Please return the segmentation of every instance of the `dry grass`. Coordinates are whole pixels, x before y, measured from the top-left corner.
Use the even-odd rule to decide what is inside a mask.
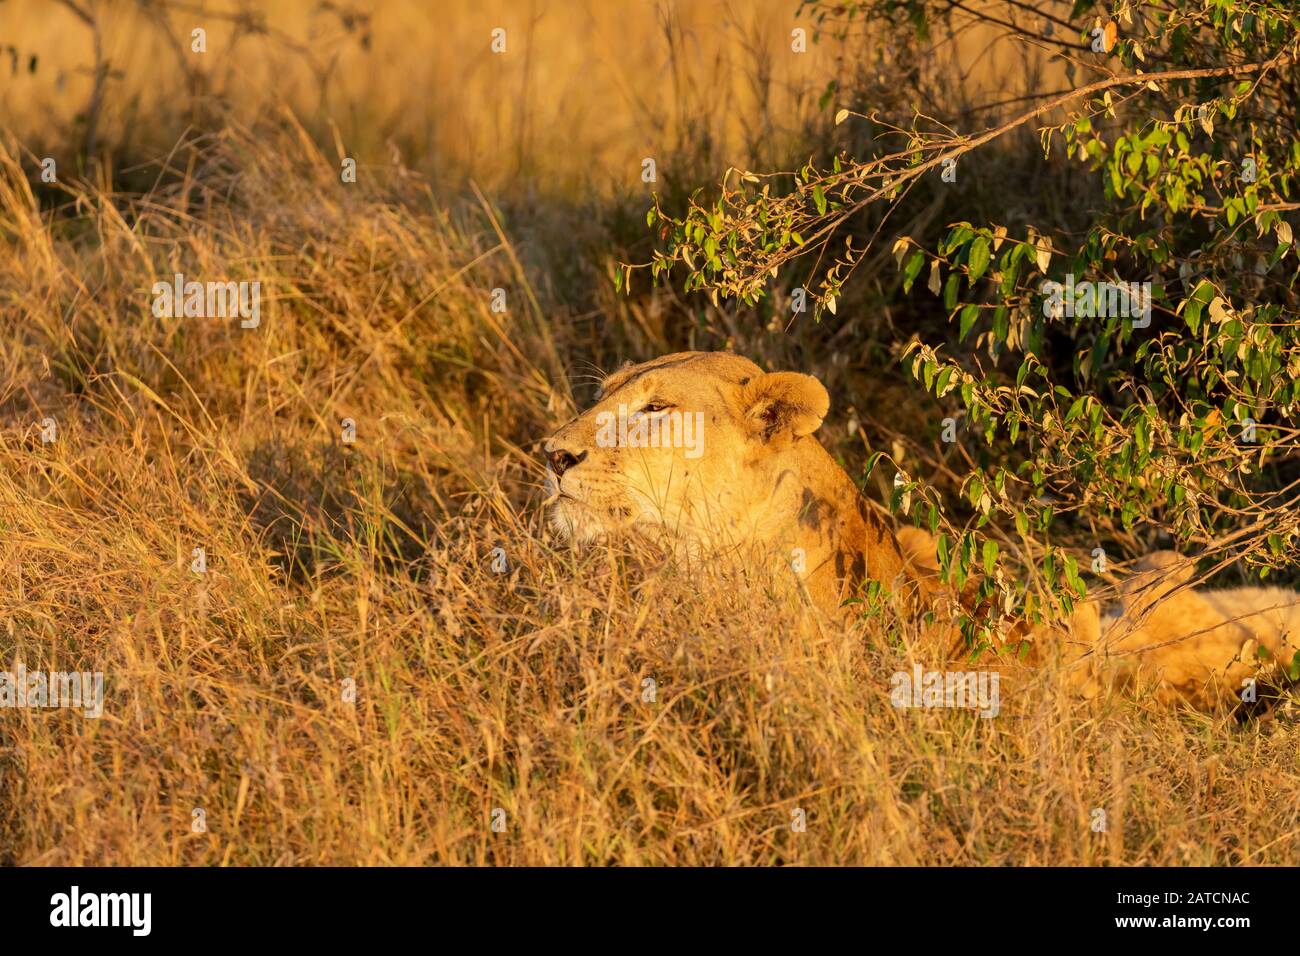
[[[396,148],[409,164],[443,182],[473,174],[485,187],[525,187],[568,196],[639,186],[641,158],[650,155],[667,164],[667,144],[685,135],[709,137],[715,150],[709,162],[740,162],[759,144],[773,156],[775,139],[788,146],[818,91],[846,68],[830,48],[812,44],[803,56],[789,56],[790,30],[812,25],[791,0],[630,0],[619,4],[590,0],[463,0],[433,4],[415,0],[369,3],[284,0],[271,4],[225,2],[141,4],[125,0],[89,0],[80,7],[98,14],[101,59],[110,69],[98,118],[98,141],[131,150],[166,150],[185,126],[202,120],[218,104],[237,119],[250,123],[272,109],[289,106],[318,133],[335,128],[347,151],[365,163],[383,163]],[[53,0],[13,0],[0,6],[0,36],[15,41],[16,69],[0,56],[0,116],[32,148],[71,164],[94,92],[95,29]],[[191,30],[206,29],[207,52],[193,52]],[[505,30],[506,56],[491,52],[494,29]],[[768,120],[756,129],[747,122],[761,110]]]
[[[38,864],[771,864],[1293,864],[1300,858],[1300,729],[1287,717],[1258,722],[1163,712],[1126,697],[1087,704],[1066,698],[1051,665],[1006,689],[999,717],[891,707],[889,675],[914,663],[913,638],[874,621],[834,627],[784,603],[761,577],[720,566],[683,566],[628,542],[576,555],[554,540],[541,519],[535,442],[583,402],[589,364],[677,349],[734,347],[772,366],[818,372],[835,400],[823,438],[855,470],[867,456],[843,426],[851,418],[906,448],[913,471],[940,416],[884,368],[903,337],[887,308],[848,309],[835,328],[769,326],[767,315],[687,304],[669,291],[615,300],[607,281],[620,219],[645,215],[639,160],[657,156],[666,189],[749,162],[788,166],[805,156],[825,82],[838,79],[860,107],[890,106],[897,83],[873,73],[871,41],[844,58],[814,44],[805,58],[787,56],[792,2],[597,3],[376,4],[369,8],[299,2],[269,5],[268,35],[248,34],[217,5],[80,3],[100,17],[106,81],[96,144],[123,166],[157,154],[166,160],[76,180],[94,82],[93,31],[64,6],[40,0],[0,3],[0,34],[15,43],[0,101],[0,669],[103,671],[108,702],[98,721],[69,710],[0,709],[0,862]],[[262,324],[151,316],[151,285],[179,270],[189,278],[262,281]],[[1013,89],[999,75],[1027,73],[1007,52],[980,57],[952,90]],[[427,187],[394,153],[444,187],[472,177],[516,215]],[[61,185],[33,194],[36,158],[58,158]],[[201,11],[211,53],[194,60],[184,48]],[[505,26],[517,56],[495,58],[486,48],[492,27]],[[360,158],[359,183],[339,183],[340,156]],[[58,440],[42,444],[37,422],[56,419]],[[195,547],[206,551],[207,573],[189,570]],[[507,312],[491,311],[494,288],[507,291]]]
[[[31,669],[104,671],[109,695],[101,720],[66,711],[0,712],[0,859],[37,864],[588,863],[659,864],[1295,864],[1300,830],[1297,726],[1154,712],[1134,700],[1069,701],[1049,667],[1004,700],[1000,717],[891,708],[888,675],[910,666],[909,642],[876,624],[822,627],[753,578],[721,566],[684,567],[627,546],[575,554],[557,545],[542,523],[532,442],[573,409],[566,377],[589,352],[590,324],[558,307],[523,268],[483,207],[450,215],[409,175],[345,188],[303,131],[290,124],[252,136],[234,129],[175,160],[182,173],[138,200],[74,186],[59,214],[41,214],[11,154],[0,175],[0,577],[0,651]],[[150,285],[170,273],[264,281],[263,324],[150,317]],[[56,418],[58,440],[42,445],[35,423]],[[509,312],[490,311],[490,290],[509,289]],[[192,548],[206,549],[208,573],[190,572]],[[356,420],[357,442],[340,441],[341,419]],[[1092,831],[1094,808],[1107,811],[1107,832]],[[807,832],[791,830],[794,809],[806,811]],[[698,345],[718,345],[726,336],[700,330]],[[194,809],[205,811],[206,833],[191,830]]]
[[[185,129],[229,116],[250,124],[281,108],[291,108],[318,137],[366,164],[385,164],[393,154],[438,182],[459,188],[468,175],[493,192],[514,191],[554,199],[650,191],[639,179],[644,157],[657,159],[661,180],[693,187],[692,175],[715,176],[728,166],[790,165],[808,159],[807,125],[827,111],[817,102],[832,80],[845,92],[844,103],[866,110],[912,110],[891,71],[888,40],[858,34],[851,46],[814,42],[815,19],[797,0],[461,0],[442,4],[416,0],[278,0],[274,4],[213,0],[75,0],[94,22],[83,21],[62,0],[10,0],[0,5],[0,111],[5,128],[38,154],[75,167],[94,112],[95,143],[123,158],[168,150]],[[960,74],[941,94],[948,108],[983,93],[1057,88],[1062,81],[1059,67],[1044,69],[1042,51],[1022,43],[997,42],[989,29],[974,27],[935,44],[936,56]],[[507,56],[491,52],[492,30],[505,30]],[[807,30],[807,49],[793,55],[791,30]],[[193,29],[206,30],[206,53],[192,51]],[[96,64],[103,68],[102,93],[96,106]]]

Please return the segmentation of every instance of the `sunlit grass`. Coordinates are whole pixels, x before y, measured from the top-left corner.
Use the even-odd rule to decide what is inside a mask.
[[[1017,686],[993,721],[963,712],[891,708],[889,675],[912,665],[911,651],[875,624],[834,627],[780,601],[760,576],[716,566],[681,566],[629,544],[573,554],[544,529],[534,441],[574,409],[567,376],[580,371],[586,323],[558,309],[541,282],[518,267],[483,205],[447,216],[413,177],[344,188],[301,130],[228,132],[144,200],[70,187],[58,219],[40,213],[12,156],[0,172],[0,317],[0,650],[30,668],[103,670],[109,687],[105,716],[96,722],[71,711],[0,710],[0,852],[5,862],[48,864],[790,863],[969,864],[1295,863],[1300,808],[1295,724],[1250,724],[1153,712],[1138,701],[1071,701],[1050,666]],[[259,330],[216,319],[153,319],[149,287],[175,271],[202,277],[260,276],[268,301]],[[509,288],[511,309],[492,313],[491,289]],[[56,418],[58,440],[42,444],[37,422]],[[192,548],[205,549],[207,573],[190,571]],[[342,419],[356,421],[356,442],[342,441]]]

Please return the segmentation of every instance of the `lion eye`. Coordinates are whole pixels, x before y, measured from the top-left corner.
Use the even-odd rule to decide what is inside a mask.
[[[640,408],[639,412],[643,414],[648,414],[666,410],[670,407],[669,403],[655,400],[647,403]]]

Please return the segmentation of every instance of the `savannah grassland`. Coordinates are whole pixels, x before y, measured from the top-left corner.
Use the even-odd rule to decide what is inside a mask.
[[[1121,694],[1088,704],[1065,696],[1051,664],[1004,696],[1000,717],[890,707],[889,675],[914,663],[908,639],[871,621],[833,628],[778,600],[762,579],[712,565],[683,566],[626,541],[574,554],[544,525],[537,441],[591,399],[594,372],[680,348],[734,348],[770,367],[818,373],[834,403],[821,437],[855,475],[876,447],[942,484],[949,450],[935,439],[944,411],[898,370],[895,356],[919,324],[944,324],[924,289],[902,298],[891,258],[866,270],[834,323],[793,320],[781,292],[755,310],[640,283],[629,298],[614,294],[613,263],[649,255],[641,159],[656,158],[661,192],[672,199],[734,167],[792,168],[836,135],[830,117],[842,99],[898,109],[897,62],[872,37],[790,53],[798,12],[791,0],[275,3],[253,32],[234,4],[0,3],[0,125],[0,650],[4,668],[104,671],[108,702],[99,721],[71,711],[0,710],[0,861],[9,864],[1295,864],[1300,857],[1300,730],[1292,720],[1177,714]],[[1030,138],[1009,154],[963,168],[966,210],[1067,201],[1069,169],[1044,165]],[[262,324],[152,316],[150,286],[173,275],[262,283]],[[1044,82],[1013,50],[990,56],[968,35],[935,54],[952,103]],[[940,224],[962,215],[938,198],[907,213]],[[192,26],[207,25],[207,54],[189,52]],[[58,184],[39,181],[44,156],[58,161]],[[507,28],[507,54],[488,50],[495,26]],[[357,158],[357,183],[340,182],[340,162]],[[38,422],[55,419],[58,439],[43,444]],[[507,311],[492,312],[492,289],[505,289]],[[201,546],[208,572],[189,569]],[[877,475],[864,492],[883,501]]]

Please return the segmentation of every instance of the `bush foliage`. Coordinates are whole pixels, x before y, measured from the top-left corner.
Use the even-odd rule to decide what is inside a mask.
[[[915,203],[914,193],[964,189],[964,158],[1027,129],[1037,130],[1042,165],[1084,165],[1088,179],[1072,194],[1028,198],[1030,212],[1011,221],[993,215],[892,237],[902,295],[940,301],[950,325],[908,343],[903,359],[925,390],[957,402],[967,428],[990,452],[971,458],[959,492],[968,505],[960,521],[945,496],[899,475],[893,504],[909,501],[914,520],[945,533],[941,551],[948,577],[960,583],[977,570],[995,572],[1000,548],[983,530],[990,520],[1011,527],[1033,573],[1019,585],[991,574],[981,586],[1037,616],[1047,603],[1065,608],[1087,591],[1075,551],[1052,545],[1062,514],[1083,512],[1095,530],[1092,571],[1105,571],[1105,534],[1162,535],[1221,564],[1243,559],[1263,577],[1298,558],[1296,441],[1300,383],[1294,220],[1300,153],[1295,61],[1300,42],[1300,14],[1287,2],[1167,0],[1079,1],[1062,18],[1010,4],[1008,18],[975,17],[1029,44],[1062,43],[1067,89],[1030,94],[1002,121],[956,123],[915,111],[909,116],[883,115],[866,104],[836,103],[836,123],[868,129],[867,149],[843,149],[789,173],[728,172],[717,191],[698,191],[676,216],[657,202],[646,217],[664,240],[647,267],[656,278],[685,273],[684,288],[756,304],[783,272],[799,272],[816,322],[839,322],[837,304],[858,270],[888,240],[890,215]],[[961,4],[884,0],[835,3],[808,2],[827,43],[846,43],[862,22],[901,35],[906,57],[934,33],[971,25]]]

